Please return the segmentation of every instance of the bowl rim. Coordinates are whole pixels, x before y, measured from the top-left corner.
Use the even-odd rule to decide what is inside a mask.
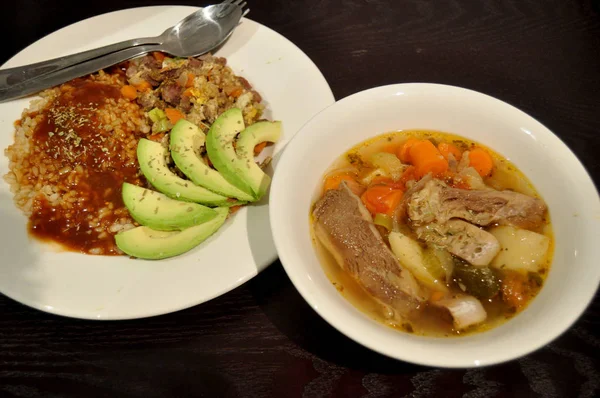
[[[281,156],[271,184],[269,213],[272,233],[275,245],[282,265],[293,284],[303,298],[317,313],[323,319],[341,333],[358,343],[374,351],[391,358],[420,365],[447,368],[466,368],[490,366],[505,362],[525,356],[547,345],[569,330],[591,304],[596,294],[599,290],[600,279],[594,289],[587,292],[582,304],[572,312],[570,318],[549,338],[541,339],[528,345],[516,354],[496,354],[493,359],[473,362],[467,362],[459,359],[452,361],[435,359],[430,357],[418,358],[408,355],[394,355],[372,343],[373,339],[369,337],[365,338],[349,330],[335,317],[328,318],[326,310],[316,302],[317,297],[313,296],[293,268],[297,261],[288,254],[287,248],[290,244],[280,233],[277,215],[278,199],[281,190],[285,185],[281,177],[290,157],[290,148],[300,141],[313,124],[317,122],[333,109],[379,92],[387,93],[393,90],[445,90],[482,98],[499,107],[503,107],[507,111],[515,113],[529,120],[552,138],[557,139],[562,151],[572,157],[581,168],[579,175],[585,179],[586,184],[590,184],[596,194],[595,203],[595,208],[600,209],[600,202],[599,191],[587,169],[571,149],[561,138],[536,119],[513,105],[492,96],[470,89],[451,85],[432,83],[399,83],[374,87],[351,94],[338,100],[333,104],[325,108],[311,118],[286,145]],[[417,336],[423,339],[440,339],[423,336]]]

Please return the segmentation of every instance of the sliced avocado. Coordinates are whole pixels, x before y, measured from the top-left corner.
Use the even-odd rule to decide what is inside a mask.
[[[259,199],[264,195],[270,182],[270,177],[263,172],[256,164],[254,160],[254,145],[266,141],[278,141],[281,131],[281,122],[258,122],[243,130],[244,123],[241,110],[233,108],[220,115],[208,131],[206,146],[209,158],[217,170],[232,184]],[[236,148],[234,148],[234,140],[241,128],[243,129],[236,143]]]
[[[277,121],[261,121],[250,126],[240,133],[236,147],[236,152],[240,161],[246,166],[244,173],[244,177],[252,189],[257,199],[260,199],[266,192],[270,183],[271,179],[256,163],[254,159],[254,149],[256,145],[265,142],[274,142],[278,141],[281,135],[281,122]]]
[[[122,190],[122,195],[123,201],[133,219],[142,225],[149,227],[155,230],[167,231],[180,230],[209,221],[217,215],[216,211],[208,207],[193,203],[175,200],[168,197],[158,192],[128,183],[123,183]]]
[[[206,145],[207,153],[211,162],[227,181],[248,194],[254,196],[254,192],[243,176],[242,164],[238,160],[233,143],[238,133],[242,131],[245,127],[241,110],[237,108],[232,108],[221,114],[211,126],[206,138]]]
[[[145,226],[141,226],[115,235],[115,240],[117,245],[122,251],[131,256],[146,259],[162,259],[179,255],[185,253],[201,243],[218,230],[224,223],[230,209],[223,207],[213,209],[217,214],[214,218],[202,224],[190,227],[182,231],[157,231]]]
[[[236,198],[242,201],[253,201],[254,197],[238,188],[230,183],[217,171],[208,166],[197,154],[199,150],[205,143],[205,135],[196,125],[181,118],[175,125],[171,131],[170,136],[170,145],[171,155],[178,168],[193,182],[197,185],[204,187],[222,195]]]
[[[140,139],[137,149],[137,156],[141,171],[149,182],[158,190],[164,194],[172,198],[191,202],[195,202],[211,206],[231,206],[239,203],[229,200],[226,196],[220,195],[179,177],[168,169],[165,158],[168,150],[159,143],[144,139]]]

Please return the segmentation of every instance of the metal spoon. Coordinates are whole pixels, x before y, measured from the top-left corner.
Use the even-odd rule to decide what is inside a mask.
[[[96,71],[144,54],[155,51],[163,51],[175,56],[185,57],[202,55],[221,45],[231,34],[241,19],[250,10],[242,8],[247,4],[242,0],[228,0],[222,3],[206,7],[190,15],[155,38],[143,38],[125,41],[104,47],[21,67],[0,70],[0,102],[38,92],[44,89]]]

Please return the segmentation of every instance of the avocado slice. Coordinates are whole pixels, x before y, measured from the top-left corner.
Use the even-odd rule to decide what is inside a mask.
[[[158,259],[162,259],[179,255],[185,253],[198,245],[214,233],[222,226],[226,219],[230,209],[224,207],[214,208],[216,216],[205,223],[190,227],[182,231],[157,231],[145,226],[141,226],[115,235],[115,240],[118,247],[127,254],[134,257],[153,260]]]
[[[241,164],[238,160],[233,143],[238,133],[244,130],[245,126],[241,110],[237,108],[233,108],[226,111],[219,116],[211,126],[206,137],[206,147],[208,156],[213,165],[222,175],[226,180],[248,194],[254,196],[252,189],[243,176],[243,172]]]
[[[135,185],[127,183],[123,183],[122,188],[122,198],[124,203],[133,219],[142,225],[147,226],[155,230],[167,231],[180,230],[209,221],[217,215],[216,211],[210,208],[194,203],[175,200],[168,197],[158,192]]]
[[[209,158],[215,167],[223,176],[226,180],[240,189],[254,196],[255,199],[260,199],[265,193],[270,182],[270,177],[263,172],[256,164],[254,160],[254,145],[266,141],[275,141],[279,139],[281,128],[281,122],[258,122],[245,129],[241,110],[237,108],[232,108],[221,115],[212,125],[206,138],[206,147]],[[241,133],[234,149],[234,142],[237,135],[241,130]]]
[[[137,156],[141,171],[149,182],[158,190],[167,196],[179,200],[191,202],[195,202],[210,206],[232,206],[240,203],[233,201],[229,201],[226,196],[220,195],[179,177],[168,169],[165,158],[168,150],[159,143],[144,139],[140,139],[137,149]]]
[[[240,133],[237,141],[236,152],[241,162],[246,165],[245,177],[255,195],[256,199],[260,199],[266,192],[269,186],[271,179],[254,161],[254,149],[256,145],[265,142],[274,142],[278,141],[281,135],[281,122],[277,121],[262,121],[253,124]]]
[[[171,155],[178,168],[195,184],[211,190],[222,195],[236,198],[242,201],[253,201],[254,197],[238,188],[230,183],[217,171],[208,166],[197,154],[205,142],[205,134],[194,124],[181,118],[175,125],[171,131],[170,136],[170,145]]]

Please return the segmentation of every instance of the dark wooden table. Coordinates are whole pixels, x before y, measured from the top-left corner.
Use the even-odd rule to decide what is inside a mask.
[[[568,332],[541,350],[518,360],[485,369],[451,370],[420,367],[387,358],[370,351],[344,337],[313,312],[296,291],[278,262],[258,277],[218,299],[181,312],[142,320],[118,322],[94,322],[68,319],[41,313],[0,296],[0,396],[148,397],[217,396],[301,396],[522,397],[591,397],[600,395],[600,300],[598,296],[583,316]],[[558,134],[584,163],[597,185],[600,181],[600,6],[597,0],[309,0],[284,1],[249,0],[251,11],[249,17],[283,34],[307,53],[324,73],[337,99],[370,87],[398,82],[432,82],[456,85],[484,92],[521,108]],[[32,42],[57,29],[84,18],[122,8],[163,3],[202,5],[207,2],[110,0],[71,3],[67,0],[23,0],[3,3],[0,30],[4,39],[1,63]]]

